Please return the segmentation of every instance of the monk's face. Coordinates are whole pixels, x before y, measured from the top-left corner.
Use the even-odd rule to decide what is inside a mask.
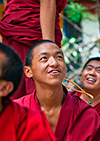
[[[98,92],[96,91],[100,92],[100,61],[96,60],[91,60],[86,66],[82,73],[81,81],[84,89],[85,91],[90,92],[90,91],[93,92],[91,91]]]
[[[34,56],[32,61],[32,65],[31,69],[33,76],[32,76],[34,80],[35,84],[40,84],[53,85],[53,86],[56,85],[62,84],[62,82],[66,74],[66,65],[64,59],[63,54],[60,48],[56,45],[52,43],[44,43],[35,48],[33,52]]]

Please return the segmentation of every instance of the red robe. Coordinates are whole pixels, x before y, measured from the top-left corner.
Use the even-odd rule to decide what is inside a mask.
[[[40,0],[12,0],[7,4],[3,18],[0,21],[0,33],[3,37],[3,42],[8,45],[12,47],[20,56],[24,64],[27,52],[32,45],[36,42],[42,39],[42,36],[40,24]],[[67,0],[56,0],[57,5],[55,27],[55,39],[58,46],[61,46],[62,33],[61,32],[59,24],[59,14],[64,8],[66,4]],[[30,79],[24,76],[24,77],[19,88],[16,92],[12,97],[13,98],[18,98],[26,94],[30,94],[35,88],[34,82]]]
[[[7,0],[7,4],[8,3],[12,0]]]
[[[34,111],[35,112],[28,110],[30,109],[24,108],[13,102],[9,100],[10,101],[7,101],[3,111],[0,116],[0,141],[57,141],[53,134],[49,125],[44,114],[37,111],[38,112]]]
[[[94,106],[94,108],[97,112],[99,115],[100,117],[100,101],[98,104]],[[80,97],[81,93],[73,91],[70,91],[71,96],[72,95],[75,95]]]
[[[66,96],[67,94],[66,99],[63,104],[61,109],[59,117],[57,123],[54,133],[57,138],[61,141],[100,141],[100,118],[97,113],[94,109],[93,107],[92,107],[88,104],[78,97],[76,96],[71,96],[68,91],[67,93],[65,90]],[[39,103],[38,102],[35,91],[32,94],[28,95],[16,100],[15,101],[21,105],[29,108],[33,110],[40,111]]]

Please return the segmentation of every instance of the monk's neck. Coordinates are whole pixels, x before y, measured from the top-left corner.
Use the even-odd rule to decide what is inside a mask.
[[[57,88],[51,89],[53,88],[49,89],[48,88],[46,89],[47,88],[38,91],[37,89],[36,93],[37,97],[38,98],[41,110],[44,111],[45,114],[50,125],[53,132],[55,131],[55,129],[59,116],[62,105],[66,97],[66,95],[63,91],[63,90],[62,86]]]
[[[100,97],[100,89],[91,89],[87,90],[89,89],[84,89],[85,91],[95,97],[98,97],[98,94]]]
[[[57,107],[61,106],[63,101],[64,95],[63,88],[61,88],[63,87],[59,88],[55,89],[57,88],[53,89],[45,89],[47,88],[40,90],[42,89],[38,89],[36,92],[37,97],[41,108],[43,108],[48,111],[49,110],[55,107]]]
[[[91,95],[95,97],[93,99],[88,96],[84,94],[80,94],[82,95],[80,96],[83,100],[89,104],[94,107],[95,106],[99,103],[100,103],[100,94],[96,94],[96,92],[94,96],[93,94]],[[91,93],[90,92],[90,94],[91,94]]]

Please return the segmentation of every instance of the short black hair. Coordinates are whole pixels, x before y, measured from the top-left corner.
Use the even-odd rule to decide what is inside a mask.
[[[56,43],[50,40],[41,40],[37,42],[33,45],[32,45],[27,54],[25,64],[27,66],[31,66],[32,65],[33,53],[34,48],[44,43],[52,43],[56,45]]]
[[[14,94],[14,93],[17,89],[21,81],[23,73],[23,67],[22,62],[20,58],[16,52],[10,47],[2,43],[0,43],[0,53],[2,53],[6,56],[5,60],[2,61],[2,65],[1,63],[0,66],[2,72],[0,78],[1,80],[10,81],[13,83],[14,87],[13,91],[9,94],[8,95],[6,98],[7,98],[11,95]]]
[[[87,65],[90,61],[95,60],[100,61],[100,57],[92,57],[88,59],[84,66],[82,72],[86,67]]]

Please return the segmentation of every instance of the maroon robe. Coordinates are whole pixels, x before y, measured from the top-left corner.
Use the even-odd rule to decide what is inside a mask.
[[[99,115],[100,117],[100,101],[98,104],[94,106],[94,108],[97,112]],[[70,91],[71,96],[72,95],[75,95],[80,97],[81,95],[81,93],[80,92]]]
[[[25,108],[22,107],[15,103],[10,100],[8,100],[5,105],[4,109],[0,116],[0,141],[57,141],[53,134],[45,116],[43,112],[30,111],[29,109]]]
[[[7,4],[8,3],[12,0],[7,0]]]
[[[12,0],[7,4],[3,18],[0,21],[0,33],[3,37],[3,43],[4,43],[10,46],[18,53],[22,60],[24,65],[27,52],[32,45],[36,42],[42,39],[42,36],[40,24],[40,0]],[[64,8],[67,2],[67,0],[56,0],[57,5],[55,27],[55,40],[59,47],[61,46],[62,33],[61,32],[59,24],[59,14]],[[20,86],[19,88],[16,92],[12,97],[13,98],[18,98],[26,94],[30,94],[35,88],[35,86],[34,82],[30,79],[24,76]]]
[[[61,141],[100,141],[100,118],[96,111],[95,111],[93,107],[92,107],[81,99],[79,97],[75,96],[71,96],[70,93],[65,90],[66,95],[66,99],[64,102],[60,111],[60,114],[57,123],[54,133],[57,138]],[[32,94],[25,96],[24,96],[21,98],[14,101],[18,103],[22,106],[27,107],[33,110],[40,111],[41,111],[39,105],[36,95],[35,90]]]

